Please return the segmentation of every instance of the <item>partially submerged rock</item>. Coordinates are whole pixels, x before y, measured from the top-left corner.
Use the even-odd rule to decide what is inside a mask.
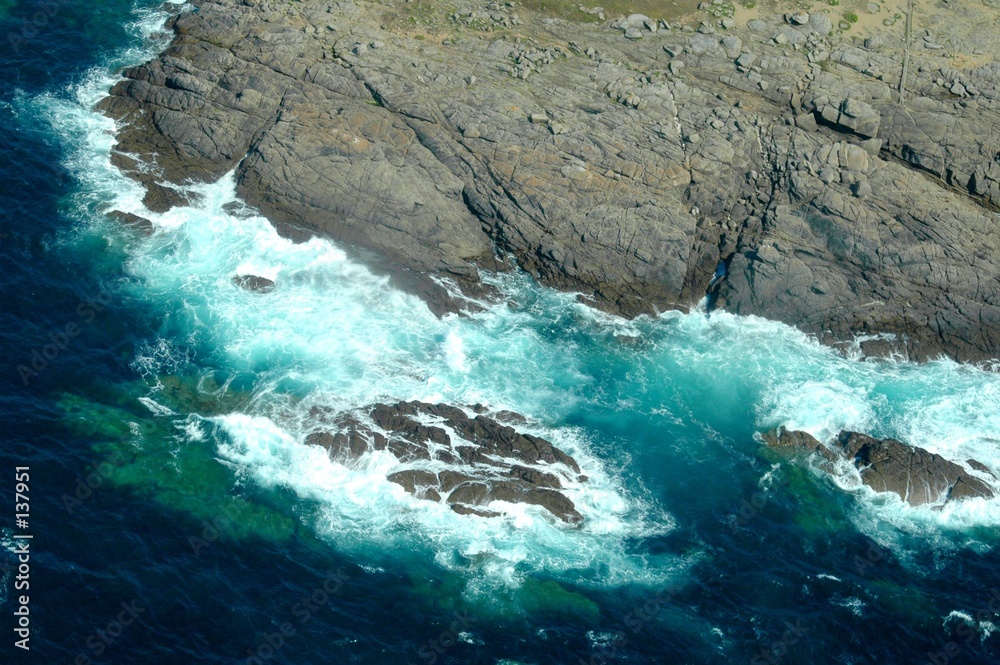
[[[934,453],[893,439],[878,439],[856,432],[842,431],[830,445],[825,446],[809,433],[778,428],[761,435],[765,443],[772,448],[818,453],[831,463],[843,460],[850,460],[858,470],[862,481],[877,492],[894,492],[910,505],[941,504],[968,498],[994,498],[996,494],[989,484],[971,473],[963,466]],[[974,460],[968,460],[969,468],[994,477],[986,466]]]
[[[400,461],[400,469],[387,477],[418,498],[447,504],[458,513],[491,517],[501,514],[487,507],[494,501],[531,504],[542,507],[564,522],[577,525],[584,519],[563,491],[565,481],[585,482],[575,460],[545,439],[521,433],[483,414],[472,415],[455,406],[417,402],[401,402],[393,405],[375,404],[364,416],[342,415],[332,418],[322,409],[314,408],[311,415],[324,426],[308,436],[306,443],[325,447],[335,461],[349,463],[375,451],[389,451]],[[511,420],[509,412],[502,412],[496,417]]]
[[[154,231],[154,225],[149,219],[130,213],[117,210],[112,210],[107,213],[107,216],[118,221],[127,227],[145,236],[151,236]]]
[[[843,432],[838,436],[837,443],[861,471],[862,477],[867,484],[878,491],[892,491],[898,493],[912,505],[935,503],[944,498],[948,501],[966,498],[994,498],[994,492],[984,481],[972,475],[962,466],[934,453],[891,439],[880,440],[856,432]]]
[[[827,449],[814,437],[806,432],[786,429],[780,427],[764,433],[761,436],[765,444],[772,448],[790,450],[794,452],[804,451],[813,452],[819,452],[829,459]]]
[[[247,274],[249,275],[237,275],[232,278],[232,282],[239,287],[251,292],[268,293],[274,289],[275,284],[273,280],[260,276]]]

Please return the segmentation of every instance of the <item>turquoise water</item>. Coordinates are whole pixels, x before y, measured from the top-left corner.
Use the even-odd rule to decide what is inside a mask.
[[[762,452],[754,433],[782,424],[827,439],[843,428],[899,438],[959,461],[975,457],[1000,475],[1000,374],[943,360],[920,365],[844,357],[783,324],[700,309],[629,321],[602,314],[515,273],[488,277],[505,298],[472,314],[440,318],[323,239],[295,245],[237,199],[232,176],[189,188],[197,204],[158,215],[142,208],[142,190],[109,165],[115,124],[91,110],[112,85],[118,67],[143,60],[164,46],[163,11],[120,8],[116,20],[132,28],[86,55],[66,79],[4,89],[5,123],[47,148],[60,176],[37,196],[5,189],[23,212],[6,223],[27,241],[2,246],[18,264],[4,290],[12,369],[4,386],[11,422],[29,424],[8,446],[5,462],[28,450],[47,469],[51,555],[40,564],[55,582],[40,592],[48,617],[40,648],[55,660],[96,655],[85,638],[119,602],[137,596],[150,608],[140,625],[103,656],[107,662],[250,662],[287,617],[299,630],[278,648],[282,662],[735,662],[923,662],[955,642],[964,662],[992,662],[998,647],[989,595],[999,583],[1000,501],[973,500],[935,511],[866,490],[848,470],[836,476]],[[580,529],[567,528],[530,507],[505,505],[503,519],[460,516],[440,505],[413,499],[384,478],[398,463],[386,452],[345,467],[305,444],[314,405],[346,412],[375,402],[415,399],[511,409],[529,418],[526,430],[548,438],[576,458],[589,479],[567,490],[586,520]],[[14,369],[68,320],[84,326],[80,341],[25,387]],[[293,607],[330,568],[343,570],[350,580],[300,625]],[[135,237],[102,215],[109,208],[133,212],[155,222],[152,238]],[[231,278],[248,272],[275,280],[272,294],[246,293]],[[100,481],[91,498],[74,495],[77,476],[94,472]],[[77,301],[107,303],[92,323],[74,313]],[[63,9],[78,20],[92,10],[82,2]],[[23,162],[4,177],[29,179]],[[66,603],[84,590],[83,612]],[[12,156],[41,149],[11,145]]]

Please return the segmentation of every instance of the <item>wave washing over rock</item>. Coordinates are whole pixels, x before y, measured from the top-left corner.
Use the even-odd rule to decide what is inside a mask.
[[[489,507],[493,502],[520,503],[540,506],[564,522],[576,524],[584,520],[571,501],[560,491],[565,481],[586,482],[575,459],[543,439],[520,433],[481,413],[485,408],[479,405],[472,410],[480,413],[471,418],[465,410],[449,405],[402,402],[395,405],[377,404],[368,412],[372,427],[351,416],[342,416],[326,423],[326,427],[336,427],[334,434],[325,429],[307,436],[306,443],[326,448],[332,458],[343,463],[350,463],[376,451],[388,450],[405,466],[387,477],[419,498],[437,502],[445,501],[455,512],[490,517],[501,515]],[[311,414],[318,423],[328,421],[322,409],[314,408]],[[507,412],[497,417],[524,422],[524,418]]]
[[[238,201],[241,168],[212,185],[168,186],[182,204],[160,213],[147,194],[124,182],[111,165],[120,166],[123,155],[113,148],[108,164],[109,133],[94,132],[89,147],[73,158],[114,204],[117,218],[143,235],[160,228],[163,240],[180,252],[162,253],[156,243],[133,257],[127,270],[142,280],[143,295],[180,303],[191,328],[211,337],[229,363],[243,371],[262,371],[265,378],[260,412],[291,429],[292,440],[315,442],[324,409],[337,419],[389,397],[447,402],[451,405],[475,403],[481,398],[551,421],[560,417],[544,396],[523,388],[542,377],[519,371],[505,377],[512,366],[535,367],[531,320],[502,313],[504,306],[481,302],[487,313],[487,320],[460,324],[451,317],[435,324],[410,298],[348,259],[346,254],[317,238],[301,244],[276,236],[270,224]],[[733,364],[733,359],[710,352],[712,371],[723,385],[737,377],[759,383],[752,401],[760,400],[760,420],[766,424],[777,417],[791,427],[809,411],[811,418],[824,413],[843,427],[871,426],[880,419],[898,420],[892,427],[905,427],[909,419],[919,417],[920,408],[879,408],[880,388],[872,381],[881,370],[859,370],[853,362],[828,367],[825,355],[809,348],[809,342],[765,323],[713,314],[714,324],[700,312],[686,317],[628,323],[611,318],[606,324],[630,336],[684,331],[669,347],[683,356],[707,344],[739,344],[753,365]],[[438,469],[435,481],[420,486],[416,469],[399,469],[400,457],[394,454],[381,476],[425,498],[428,489],[449,494],[472,477],[442,480]],[[186,357],[164,339],[138,358],[135,365],[147,377],[178,369]],[[289,400],[287,383],[302,380],[298,363],[315,364],[320,371],[305,382],[316,394],[303,401]],[[500,330],[514,322],[514,355],[505,354],[497,365],[486,360]],[[486,287],[512,301],[528,296],[518,282],[486,276]],[[901,364],[897,380],[908,386],[926,382],[945,388],[940,379],[920,377]],[[61,109],[62,122],[96,123],[86,109]],[[548,351],[552,367],[572,375],[580,371],[575,362],[559,363],[557,344]],[[379,452],[375,434],[356,421],[345,431],[367,437],[371,452]],[[634,509],[604,489],[612,515]],[[786,357],[806,353],[802,373],[788,372]],[[340,365],[365,371],[322,377],[324,366]],[[488,497],[480,494],[469,502],[451,502],[481,512]],[[85,90],[84,107],[100,97],[101,81]],[[645,530],[644,519],[614,528],[635,534]],[[471,369],[482,370],[485,362],[489,380],[467,381]],[[555,309],[565,311],[572,299],[547,296]],[[428,373],[425,360],[433,356],[446,374]],[[950,365],[933,368],[929,376],[951,376]],[[415,313],[405,325],[396,325],[401,309]],[[255,461],[254,468],[272,483],[274,474]],[[186,12],[177,21],[200,21],[199,12]],[[566,504],[552,512],[578,520]],[[335,448],[332,461],[346,462],[342,447]],[[134,124],[119,128],[119,138],[137,130]],[[286,411],[293,401],[299,415],[289,421]],[[767,330],[765,342],[753,341],[758,329]],[[213,320],[214,331],[201,329],[201,320]],[[590,466],[583,473],[602,475],[599,466]],[[288,361],[293,365],[276,371],[268,367]],[[520,494],[545,488],[520,488]],[[989,512],[977,519],[992,522]],[[373,368],[381,381],[370,380]],[[810,394],[824,404],[808,402]],[[349,284],[351,296],[342,298]],[[280,320],[280,329],[268,329]]]

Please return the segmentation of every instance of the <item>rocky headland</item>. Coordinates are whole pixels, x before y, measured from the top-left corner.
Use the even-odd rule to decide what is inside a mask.
[[[867,335],[860,348],[867,354],[901,353],[917,361],[943,354],[968,362],[1000,357],[1000,41],[1000,5],[994,0],[959,2],[703,3],[698,8],[647,2],[601,8],[535,0],[523,4],[488,0],[196,0],[171,21],[175,39],[160,57],[128,70],[99,108],[120,122],[114,161],[148,187],[147,208],[161,211],[184,201],[183,182],[213,180],[235,169],[239,194],[293,238],[315,233],[333,238],[426,299],[437,313],[463,308],[442,284],[444,277],[472,296],[483,294],[478,271],[520,267],[547,285],[578,292],[595,306],[627,316],[692,306],[708,293],[711,307],[783,320],[834,344]]]

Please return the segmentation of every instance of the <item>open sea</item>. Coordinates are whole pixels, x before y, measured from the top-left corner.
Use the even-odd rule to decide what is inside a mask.
[[[133,0],[0,0],[0,567],[0,664],[450,664],[751,663],[930,664],[1000,663],[1000,499],[918,509],[865,489],[849,472],[837,477],[766,454],[754,434],[780,424],[828,438],[843,427],[900,439],[957,460],[978,459],[1000,476],[1000,373],[950,362],[859,361],[836,353],[792,328],[757,318],[698,310],[629,321],[601,314],[518,273],[489,278],[509,301],[468,316],[440,318],[323,239],[293,245],[236,198],[233,177],[192,187],[196,205],[154,215],[141,206],[142,190],[109,164],[115,124],[92,110],[125,66],[142,62],[166,46],[165,18],[185,6]],[[591,480],[569,490],[586,523],[578,529],[558,525],[532,508],[494,519],[458,515],[440,505],[414,499],[384,478],[395,459],[380,454],[348,467],[303,444],[314,405],[349,410],[377,402],[415,399],[514,410],[530,419],[525,429],[572,453]],[[110,208],[141,214],[156,224],[152,237],[141,237],[104,216]],[[15,522],[16,467],[28,467],[28,519]],[[244,292],[230,280],[248,272],[276,280],[271,294]]]

